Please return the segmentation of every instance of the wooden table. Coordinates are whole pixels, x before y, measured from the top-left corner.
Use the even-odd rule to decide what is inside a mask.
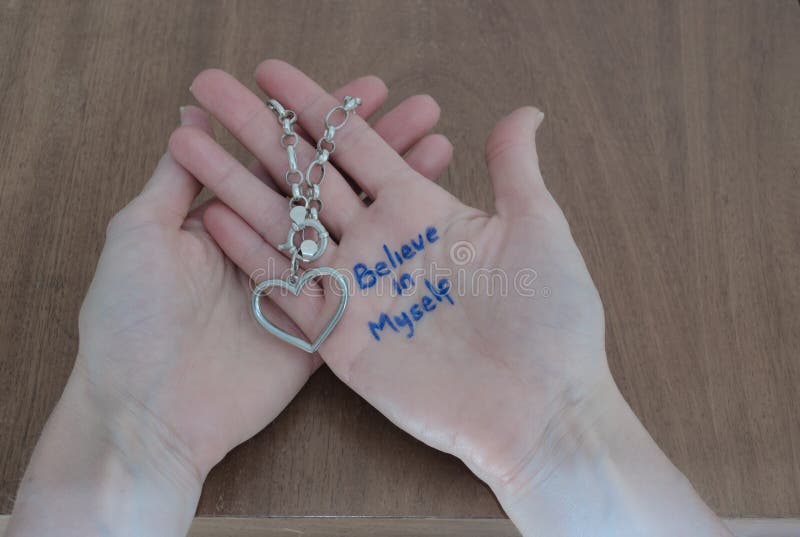
[[[379,74],[391,89],[390,105],[418,91],[433,94],[444,110],[439,128],[456,146],[454,161],[440,183],[467,202],[488,210],[493,204],[483,161],[483,142],[495,120],[519,105],[537,104],[547,113],[538,145],[546,180],[565,212],[606,305],[609,360],[622,391],[654,437],[714,509],[727,516],[783,517],[800,515],[800,51],[800,7],[797,2],[772,0],[454,2],[214,2],[5,0],[0,6],[0,290],[0,514],[11,511],[15,490],[42,425],[64,385],[77,349],[77,313],[102,246],[106,221],[140,189],[163,150],[194,75],[207,66],[223,67],[255,88],[251,73],[260,59],[278,57],[291,61],[331,88],[362,74]],[[201,515],[374,515],[394,517],[497,518],[504,515],[488,489],[453,458],[431,450],[401,432],[323,369],[273,425],[234,451],[210,474],[198,509]]]

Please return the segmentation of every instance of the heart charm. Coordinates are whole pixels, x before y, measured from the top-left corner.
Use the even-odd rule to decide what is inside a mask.
[[[268,280],[260,283],[254,290],[252,300],[252,311],[259,324],[265,329],[282,340],[287,342],[309,353],[315,353],[338,323],[343,315],[349,299],[349,287],[347,279],[336,269],[329,267],[320,267],[306,271],[295,283],[279,279]],[[281,288],[290,291],[294,296],[298,296],[303,287],[310,281],[317,277],[328,275],[339,284],[341,292],[338,306],[335,313],[313,343],[293,335],[278,327],[266,318],[261,311],[261,303],[260,298],[273,288]]]

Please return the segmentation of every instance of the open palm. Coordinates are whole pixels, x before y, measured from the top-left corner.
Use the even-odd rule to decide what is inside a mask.
[[[322,357],[338,376],[401,427],[432,446],[460,457],[486,481],[508,482],[561,433],[553,430],[561,414],[589,401],[596,386],[610,381],[604,353],[602,306],[561,211],[544,187],[533,142],[542,115],[533,108],[522,108],[498,123],[487,144],[487,159],[498,211],[493,216],[466,206],[414,170],[365,122],[356,117],[337,136],[332,168],[321,187],[325,208],[320,217],[336,241],[313,266],[331,266],[354,273],[351,303],[337,328],[319,349]],[[178,129],[169,142],[172,155],[225,203],[210,206],[203,217],[210,234],[243,271],[258,279],[284,272],[289,262],[275,247],[285,241],[289,218],[285,197],[268,188],[197,128]],[[262,163],[273,176],[280,176],[287,166],[274,117],[255,96],[226,74],[214,70],[197,77],[194,94]],[[338,101],[306,76],[286,63],[272,60],[261,64],[256,78],[267,93],[298,113],[301,127],[314,138],[322,135],[322,118]],[[328,286],[324,297],[271,297],[310,339],[323,329],[340,299]],[[353,179],[373,201],[368,207],[354,194],[343,175]],[[308,162],[314,150],[307,143],[298,151],[302,161]]]
[[[268,335],[256,324],[245,306],[251,295],[250,278],[228,259],[204,227],[203,214],[215,205],[213,200],[188,211],[203,186],[168,154],[164,156],[144,190],[112,220],[94,280],[80,313],[80,350],[75,371],[76,381],[87,381],[104,407],[122,407],[127,415],[135,415],[171,445],[181,448],[186,459],[203,475],[231,449],[263,428],[281,412],[321,362],[318,355],[311,356]],[[435,177],[447,164],[450,157],[449,143],[437,136],[433,145],[424,136],[438,118],[438,108],[431,100],[415,98],[387,114],[403,117],[385,135],[401,152],[422,139],[409,154],[408,164]],[[375,77],[362,77],[339,90],[364,94],[365,113],[372,114],[386,98],[386,87]],[[181,124],[212,138],[208,114],[196,107],[184,107]],[[250,167],[263,189],[277,188],[259,163]],[[276,306],[266,303],[268,316],[291,323]]]

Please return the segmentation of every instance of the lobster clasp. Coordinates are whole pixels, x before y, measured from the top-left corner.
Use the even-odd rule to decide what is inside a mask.
[[[328,244],[329,234],[326,229],[319,220],[311,218],[306,218],[299,222],[292,222],[285,244],[278,245],[278,249],[282,251],[288,251],[291,256],[297,254],[304,263],[319,259],[326,250]],[[308,239],[303,239],[298,248],[294,243],[295,233],[304,231],[307,228],[312,228],[316,233],[316,240]]]

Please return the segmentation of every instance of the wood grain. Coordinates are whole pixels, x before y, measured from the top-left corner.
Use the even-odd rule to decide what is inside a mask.
[[[509,519],[487,518],[458,519],[434,518],[335,517],[196,517],[187,537],[294,537],[300,535],[304,537],[443,537],[456,535],[460,537],[520,537],[519,533]],[[736,537],[796,537],[800,532],[800,519],[726,519],[725,523]],[[10,515],[0,515],[0,535],[4,531],[10,519]]]
[[[488,210],[493,203],[483,164],[483,142],[495,120],[519,105],[537,104],[547,113],[538,146],[547,182],[564,209],[606,305],[609,359],[620,388],[657,441],[716,510],[729,516],[800,516],[800,67],[800,6],[790,1],[677,1],[393,2],[128,1],[76,2],[6,0],[0,8],[0,301],[0,512],[9,513],[17,485],[42,425],[66,381],[77,347],[77,313],[101,248],[106,221],[140,189],[161,154],[194,75],[207,66],[223,67],[253,87],[252,68],[265,57],[283,57],[332,88],[367,72],[381,76],[391,88],[390,105],[416,92],[430,93],[442,104],[441,130],[455,143],[455,160],[440,183],[467,202]],[[322,369],[275,424],[231,453],[209,477],[198,512],[216,515],[370,515],[502,518],[502,513],[489,491],[457,462],[408,438]]]

